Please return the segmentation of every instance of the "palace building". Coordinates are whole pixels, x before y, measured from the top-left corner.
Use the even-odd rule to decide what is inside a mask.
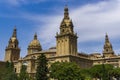
[[[91,54],[79,53],[77,47],[77,41],[78,37],[74,30],[74,26],[72,21],[69,16],[69,10],[67,6],[64,9],[64,16],[62,22],[61,20],[60,28],[60,32],[57,33],[55,37],[56,39],[56,46],[54,47],[52,47],[47,50],[42,50],[42,46],[37,38],[37,34],[34,35],[33,39],[28,46],[27,51],[27,55],[25,57],[21,58],[20,57],[20,53],[19,40],[17,38],[17,29],[15,28],[13,32],[12,36],[9,41],[8,44],[8,45],[5,50],[5,57],[4,62],[8,61],[10,62],[14,62],[15,71],[16,73],[20,73],[20,69],[22,65],[26,65],[27,67],[27,72],[32,75],[34,75],[36,71],[36,60],[39,55],[40,57],[40,54],[45,54],[48,60],[49,66],[52,63],[59,61],[60,62],[74,62],[80,66],[82,68],[88,68],[94,65],[99,64],[103,64],[103,60],[105,64],[111,64],[115,66],[116,67],[120,67],[120,56],[115,54],[113,48],[112,49],[112,44],[110,43],[108,35],[106,33],[104,46],[103,48],[103,52],[101,53],[93,53]]]

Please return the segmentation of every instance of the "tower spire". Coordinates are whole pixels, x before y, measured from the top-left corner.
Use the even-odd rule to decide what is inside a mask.
[[[15,26],[13,32],[12,36],[9,41],[8,48],[19,48],[18,43],[19,45],[19,42],[17,38],[17,30]]]
[[[17,37],[17,33],[16,35],[17,31],[16,27],[15,25],[12,37]]]

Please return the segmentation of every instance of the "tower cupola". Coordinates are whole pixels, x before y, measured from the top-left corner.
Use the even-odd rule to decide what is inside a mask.
[[[114,55],[114,50],[113,52],[112,44],[110,43],[108,35],[106,34],[105,38],[105,42],[103,51],[103,55],[106,57],[110,57]]]
[[[73,26],[74,28],[73,23],[69,16],[69,10],[67,6],[65,6],[64,11],[64,17],[60,25],[60,33],[61,35],[68,34],[74,34],[74,32],[73,28]]]

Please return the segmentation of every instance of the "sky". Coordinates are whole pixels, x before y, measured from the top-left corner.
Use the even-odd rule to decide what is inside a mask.
[[[43,50],[46,50],[52,47],[56,46],[56,42],[55,35],[56,37],[56,32],[60,32],[59,31],[60,24],[63,18],[64,10],[65,5],[67,5],[69,9],[70,18],[72,19],[74,26],[74,30],[77,34],[79,38],[78,39],[78,52],[83,52],[87,54],[96,53],[94,52],[102,53],[106,32],[108,35],[111,43],[116,54],[120,54],[120,0],[0,0],[0,60],[4,60],[5,50],[9,40],[12,35],[14,27],[16,26],[17,30],[17,37],[19,41],[19,45],[21,49],[21,57],[24,57],[27,53],[27,48],[29,44],[33,39],[34,34],[37,33],[38,37],[39,40],[42,46]]]

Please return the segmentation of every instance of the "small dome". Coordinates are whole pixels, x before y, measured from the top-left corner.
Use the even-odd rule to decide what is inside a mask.
[[[38,40],[34,40],[30,42],[29,47],[40,47],[40,44]]]
[[[37,40],[37,35],[35,33],[34,38],[35,39],[31,41],[28,47],[29,48],[40,48],[38,49],[42,50],[39,40]]]

